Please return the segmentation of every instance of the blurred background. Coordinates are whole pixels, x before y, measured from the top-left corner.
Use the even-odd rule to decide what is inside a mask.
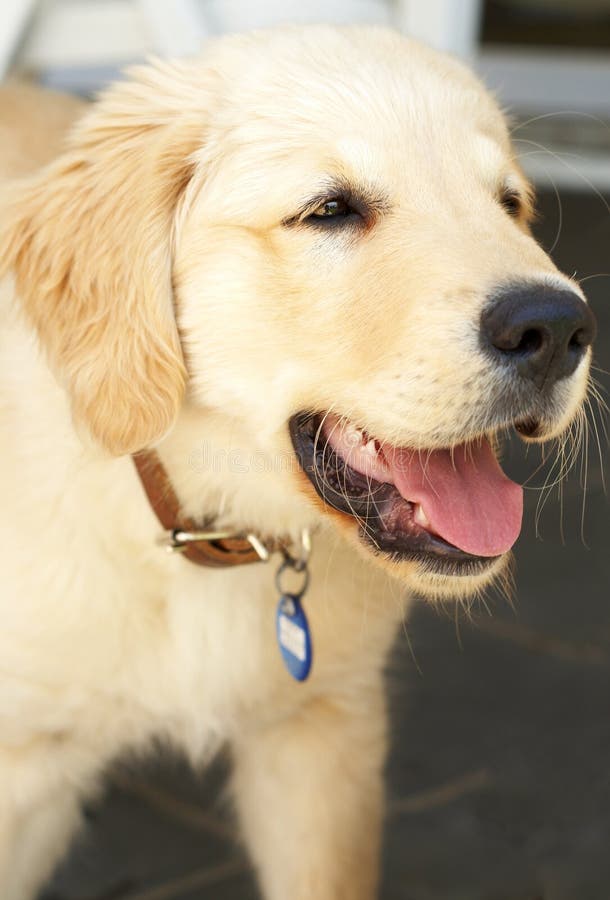
[[[609,452],[603,417],[594,401],[589,436],[562,487],[556,486],[558,453],[507,447],[507,466],[513,476],[527,481],[525,527],[517,548],[516,590],[512,602],[493,596],[470,611],[417,604],[406,634],[400,635],[388,674],[394,739],[388,766],[388,805],[382,900],[609,900],[610,891],[610,512],[604,484]],[[609,385],[610,340],[610,0],[245,0],[6,0],[0,7],[0,76],[25,76],[59,89],[89,95],[120,74],[122,66],[152,53],[175,56],[197,53],[210,36],[285,22],[367,22],[388,24],[466,59],[477,69],[513,117],[515,148],[538,191],[537,235],[563,269],[581,280],[600,323],[594,374],[602,393]],[[45,896],[45,900],[254,900],[258,894],[221,794],[227,767],[222,759],[200,777],[192,776],[180,760],[159,757],[145,762],[123,761],[110,775],[110,790],[87,812],[88,828]]]

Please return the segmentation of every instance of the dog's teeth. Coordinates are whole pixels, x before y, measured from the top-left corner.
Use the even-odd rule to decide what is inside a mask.
[[[363,451],[372,456],[375,457],[378,455],[377,443],[375,439],[369,439],[367,443],[363,446]]]
[[[414,509],[414,519],[417,524],[426,529],[430,529],[430,523],[421,505],[419,504],[415,504]]]
[[[343,436],[346,442],[353,446],[357,446],[363,443],[364,439],[364,436],[361,430],[350,424],[347,424],[344,429]]]

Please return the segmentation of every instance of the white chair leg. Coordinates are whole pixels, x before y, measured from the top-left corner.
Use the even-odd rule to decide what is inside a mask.
[[[141,11],[153,43],[155,52],[165,57],[178,57],[195,55],[199,53],[206,38],[210,36],[210,30],[206,27],[205,16],[202,10],[202,4],[192,0],[174,0],[170,3],[165,0],[135,0]]]
[[[4,78],[10,66],[13,57],[21,39],[29,19],[36,5],[36,0],[10,0],[3,4],[0,13],[0,79]]]
[[[408,35],[421,40],[439,49],[447,51],[463,58],[471,58],[476,55],[482,10],[482,0],[405,0],[396,0],[396,23],[398,28]]]

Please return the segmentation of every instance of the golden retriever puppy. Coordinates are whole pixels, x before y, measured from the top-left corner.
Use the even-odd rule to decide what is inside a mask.
[[[413,592],[433,597],[472,594],[503,573],[521,523],[521,489],[504,475],[493,452],[497,432],[514,426],[528,440],[559,434],[575,416],[585,390],[595,322],[576,283],[560,273],[530,235],[531,192],[515,160],[503,115],[475,77],[459,63],[383,29],[312,27],[232,37],[210,47],[201,60],[144,66],[104,94],[74,129],[61,156],[34,175],[8,186],[2,199],[0,384],[2,619],[0,634],[0,895],[3,900],[28,900],[48,877],[79,823],[79,806],[117,755],[164,741],[200,763],[226,742],[234,757],[234,793],[244,835],[267,900],[370,900],[376,894],[386,733],[383,664]],[[159,544],[164,531],[174,554]]]

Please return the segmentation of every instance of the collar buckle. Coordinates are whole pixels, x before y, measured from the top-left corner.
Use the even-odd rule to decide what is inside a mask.
[[[244,540],[248,542],[261,561],[267,562],[271,555],[270,551],[256,535],[251,533],[244,535],[221,530],[197,530],[189,531],[179,528],[175,528],[164,533],[159,542],[169,553],[182,553],[186,551],[190,544],[205,542],[211,543],[224,540]]]
[[[188,531],[180,528],[176,528],[168,531],[161,537],[159,543],[164,546],[168,553],[177,553],[184,552],[191,543],[216,541],[230,538],[233,535],[227,531],[204,531],[206,530]]]

